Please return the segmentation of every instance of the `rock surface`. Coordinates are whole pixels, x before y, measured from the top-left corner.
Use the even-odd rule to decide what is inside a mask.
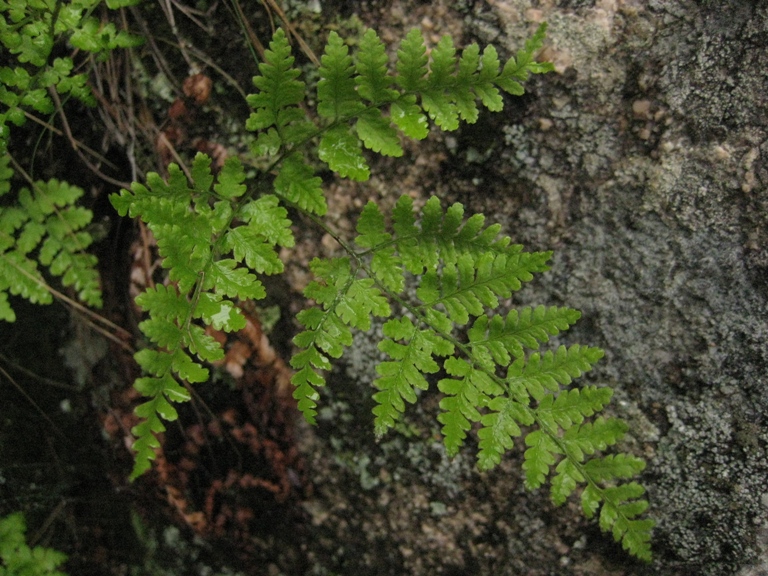
[[[525,98],[506,101],[502,115],[484,114],[477,124],[410,148],[411,162],[380,163],[366,188],[340,189],[339,197],[382,198],[385,204],[403,193],[463,202],[468,212],[483,212],[530,250],[555,250],[552,269],[519,293],[514,304],[568,305],[583,311],[583,319],[563,340],[601,346],[607,354],[588,381],[610,384],[617,391],[611,410],[631,423],[629,449],[648,458],[643,482],[649,491],[650,514],[656,521],[653,564],[635,562],[580,514],[577,502],[555,509],[544,491],[529,494],[522,488],[521,446],[490,474],[475,471],[471,449],[448,461],[438,439],[437,397],[428,393],[417,408],[410,408],[404,429],[376,445],[370,425],[370,390],[379,334],[361,335],[323,398],[319,432],[306,435],[304,448],[316,486],[315,497],[304,504],[321,537],[304,545],[315,574],[569,574],[757,575],[768,568],[768,248],[768,8],[756,1],[606,0],[464,2],[455,3],[365,2],[360,13],[367,24],[398,33],[415,24],[434,37],[446,32],[465,42],[494,43],[503,56],[513,53],[541,20],[550,23],[545,56],[554,61],[558,72],[532,80]]]

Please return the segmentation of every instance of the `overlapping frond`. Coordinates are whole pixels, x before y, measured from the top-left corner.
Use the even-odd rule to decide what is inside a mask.
[[[171,164],[166,181],[156,174],[148,175],[146,186],[134,182],[133,188],[111,196],[110,200],[120,214],[141,217],[155,237],[170,284],[151,287],[137,297],[136,302],[149,316],[138,326],[156,348],[137,352],[136,360],[147,375],[137,380],[134,386],[149,399],[135,410],[142,420],[134,429],[136,458],[132,479],[149,469],[159,444],[156,435],[164,430],[163,420],[172,421],[178,417],[173,403],[188,401],[190,397],[184,383],[205,382],[210,374],[204,365],[224,357],[220,344],[204,330],[206,325],[229,332],[245,327],[245,320],[237,305],[238,300],[262,299],[266,293],[258,275],[282,273],[283,265],[277,254],[276,246],[291,247],[294,242],[287,213],[275,195],[265,195],[252,200],[241,201],[246,191],[244,169],[237,158],[227,160],[216,179],[211,172],[211,158],[198,153],[190,169],[195,181],[189,182],[177,165]]]

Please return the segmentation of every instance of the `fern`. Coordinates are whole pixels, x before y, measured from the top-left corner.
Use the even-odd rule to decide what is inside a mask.
[[[31,549],[25,541],[26,523],[22,513],[18,512],[0,519],[0,576],[66,576],[57,568],[67,560],[66,555],[56,550],[37,546]]]
[[[8,294],[18,295],[34,303],[44,304],[52,302],[52,296],[37,263],[46,267],[52,275],[60,277],[64,286],[73,286],[82,301],[92,306],[101,307],[101,294],[95,256],[85,252],[94,240],[86,228],[93,217],[90,211],[75,204],[83,194],[83,189],[52,179],[47,182],[37,181],[30,187],[19,190],[17,204],[0,207],[0,319],[12,322],[17,318],[8,300]],[[11,176],[7,156],[0,159],[0,178]],[[6,184],[0,188],[0,193],[7,192],[11,187],[6,179]]]
[[[90,306],[101,307],[101,295],[95,257],[86,252],[94,240],[87,229],[92,219],[92,212],[76,204],[83,194],[82,188],[55,179],[33,182],[17,165],[14,171],[8,149],[12,126],[23,126],[29,114],[53,114],[55,108],[50,89],[63,96],[72,96],[87,105],[95,105],[95,100],[87,84],[87,73],[72,74],[75,64],[73,57],[62,55],[50,60],[53,47],[59,39],[66,38],[73,48],[100,55],[116,48],[138,45],[143,40],[124,31],[118,31],[113,23],[104,24],[91,13],[101,0],[84,0],[68,3],[46,0],[0,0],[0,39],[4,52],[4,66],[0,66],[0,196],[5,196],[0,211],[0,319],[13,323],[16,317],[8,299],[9,294],[18,295],[34,303],[44,304],[52,301],[52,295],[41,270],[41,266],[67,286],[73,287],[81,301]],[[28,180],[30,187],[21,187],[11,198],[12,180],[16,171]],[[112,9],[135,4],[136,0],[107,0],[106,5]]]
[[[120,214],[143,219],[156,237],[169,282],[150,288],[136,300],[148,316],[140,325],[151,346],[135,355],[146,374],[135,386],[148,399],[135,410],[143,420],[134,428],[136,459],[132,479],[149,469],[166,421],[178,418],[174,404],[190,399],[188,385],[209,379],[206,364],[223,357],[219,343],[205,333],[207,325],[230,332],[244,325],[237,301],[265,296],[259,276],[283,271],[276,247],[294,245],[286,206],[298,210],[340,241],[345,257],[312,260],[314,278],[303,292],[312,304],[296,316],[303,329],[294,339],[297,350],[291,360],[297,405],[308,421],[314,422],[325,374],[353,341],[352,330],[369,330],[375,317],[384,319],[380,349],[387,358],[376,367],[374,429],[379,437],[397,424],[407,406],[432,385],[429,375],[443,373],[436,386],[443,395],[438,416],[448,453],[456,455],[473,429],[478,429],[478,468],[492,469],[521,436],[526,446],[524,468],[527,488],[537,489],[550,478],[552,500],[560,505],[579,488],[586,516],[600,515],[601,529],[612,532],[629,552],[647,561],[652,521],[638,518],[647,506],[638,483],[620,483],[642,471],[644,461],[626,454],[602,454],[626,434],[625,423],[596,415],[610,402],[611,389],[594,387],[572,388],[572,380],[590,369],[603,355],[600,349],[577,345],[547,351],[539,348],[580,319],[573,309],[541,306],[501,314],[497,309],[537,273],[547,271],[550,252],[526,252],[481,215],[466,216],[460,203],[445,208],[433,197],[418,211],[408,196],[400,198],[389,216],[370,201],[361,212],[353,242],[345,241],[320,219],[328,209],[315,168],[322,162],[341,176],[364,181],[370,174],[365,149],[388,156],[402,156],[401,138],[426,138],[430,119],[439,129],[455,130],[461,121],[476,122],[480,105],[497,112],[503,105],[502,92],[519,95],[529,74],[550,71],[552,66],[533,59],[543,44],[545,29],[543,25],[519,53],[502,65],[494,48],[470,45],[459,54],[449,37],[442,38],[428,56],[422,36],[414,30],[402,41],[392,73],[383,43],[373,31],[365,32],[354,54],[336,33],[330,35],[319,69],[316,116],[308,112],[304,86],[283,30],[276,31],[253,83],[259,91],[247,99],[253,110],[245,126],[256,133],[250,152],[268,160],[269,167],[249,183],[239,160],[229,159],[217,177],[212,176],[209,157],[199,154],[192,163],[191,182],[172,164],[166,181],[150,173],[146,186],[138,183],[110,199]]]

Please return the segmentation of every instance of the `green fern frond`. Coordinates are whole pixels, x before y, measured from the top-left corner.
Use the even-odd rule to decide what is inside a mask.
[[[296,318],[307,329],[294,338],[294,343],[304,351],[292,357],[291,366],[298,371],[292,380],[297,387],[294,396],[299,402],[299,408],[310,422],[314,421],[317,392],[316,387],[324,385],[325,380],[321,373],[309,374],[315,370],[325,370],[330,364],[326,355],[336,358],[342,356],[343,348],[352,344],[350,327],[365,330],[371,329],[371,316],[387,317],[392,314],[389,305],[371,278],[356,278],[349,258],[323,260],[315,258],[310,266],[317,279],[311,282],[303,291],[306,297],[314,300],[320,306],[301,311]]]
[[[155,436],[164,430],[163,420],[174,420],[177,416],[173,403],[189,401],[189,393],[180,382],[203,382],[209,378],[204,364],[220,360],[224,354],[220,344],[205,331],[204,325],[227,331],[239,330],[245,326],[245,319],[237,305],[237,300],[261,299],[267,294],[257,275],[283,272],[283,265],[276,252],[278,246],[290,247],[295,243],[286,210],[275,195],[265,195],[255,199],[246,198],[245,174],[240,162],[235,156],[227,160],[216,178],[212,175],[210,158],[199,153],[192,164],[193,182],[189,182],[176,164],[169,165],[167,181],[156,174],[148,174],[146,187],[135,182],[131,189],[109,197],[119,214],[141,217],[155,237],[171,286],[157,285],[138,296],[135,302],[149,315],[138,327],[158,349],[137,352],[136,361],[149,376],[136,380],[135,387],[150,399],[135,410],[143,420],[134,428],[136,461],[131,477],[136,478],[149,468],[159,443]]]
[[[64,572],[58,570],[59,566],[65,562],[67,558],[65,554],[54,549],[39,546],[31,547],[27,544],[25,535],[27,528],[24,516],[20,511],[0,518],[0,573],[4,576],[67,576]]]
[[[314,125],[306,121],[306,114],[299,106],[304,100],[306,92],[305,83],[297,79],[301,72],[294,66],[294,59],[285,33],[281,28],[276,31],[270,44],[264,55],[264,62],[259,64],[260,75],[253,77],[253,83],[260,92],[248,96],[247,100],[250,106],[255,109],[246,122],[246,128],[253,131],[266,130],[267,136],[258,138],[254,148],[255,153],[259,154],[267,150],[274,150],[275,154],[279,148],[285,145],[299,143],[310,133],[314,131]]]
[[[497,309],[537,273],[547,271],[551,252],[526,252],[481,215],[466,215],[458,202],[444,209],[435,197],[418,210],[409,196],[401,197],[387,216],[372,202],[366,204],[356,224],[354,244],[336,235],[330,226],[319,225],[338,240],[346,256],[311,261],[312,279],[303,291],[311,305],[296,316],[303,328],[293,341],[297,349],[290,362],[299,410],[314,424],[325,373],[353,342],[352,330],[371,330],[374,316],[384,319],[379,349],[386,358],[376,366],[374,424],[377,437],[392,429],[438,373],[437,390],[441,395],[439,416],[447,454],[456,455],[474,427],[478,432],[478,468],[492,469],[521,436],[526,446],[523,468],[528,489],[540,488],[549,479],[553,503],[560,504],[580,490],[585,515],[600,514],[600,527],[613,533],[632,554],[648,559],[651,521],[638,519],[647,506],[638,483],[617,484],[641,472],[643,460],[626,454],[603,454],[628,431],[624,421],[599,415],[611,398],[610,388],[572,386],[573,379],[590,370],[603,354],[601,349],[578,345],[540,350],[580,318],[578,310],[540,306],[501,314]],[[460,53],[446,36],[428,53],[420,32],[411,30],[401,44],[391,73],[385,47],[374,31],[367,31],[352,54],[340,36],[332,32],[322,57],[316,117],[304,107],[305,85],[300,80],[284,31],[277,30],[254,83],[259,92],[247,100],[254,109],[246,127],[257,132],[252,152],[268,157],[268,170],[257,175],[257,192],[249,190],[241,164],[234,156],[214,179],[206,156],[195,158],[191,184],[177,167],[170,166],[167,182],[156,175],[111,199],[120,213],[141,217],[155,235],[171,285],[150,289],[137,301],[149,316],[139,325],[154,348],[136,355],[146,375],[135,384],[148,400],[136,410],[143,420],[135,429],[137,462],[133,477],[150,467],[165,420],[177,418],[175,403],[188,400],[188,383],[201,382],[209,376],[205,364],[222,357],[221,345],[204,331],[207,325],[230,332],[245,324],[236,300],[265,296],[258,275],[280,273],[284,267],[275,250],[294,245],[286,204],[316,222],[328,209],[315,168],[318,159],[342,177],[365,181],[371,174],[364,149],[390,156],[402,156],[401,137],[425,138],[431,120],[446,131],[477,120],[480,106],[499,111],[503,105],[502,93],[519,94],[528,75],[552,69],[534,60],[544,41],[544,25],[522,49],[502,66],[495,48],[470,45]]]
[[[354,77],[355,69],[348,48],[338,34],[332,31],[328,39],[324,54],[321,59],[321,66],[318,71],[321,79],[318,83],[317,90],[318,101],[317,109],[319,116],[333,120],[347,119],[360,112],[364,107],[356,88],[356,82]]]
[[[546,351],[543,355],[536,353],[531,354],[527,360],[521,358],[514,361],[509,367],[507,374],[507,385],[513,389],[520,389],[521,385],[534,398],[540,401],[546,394],[545,390],[558,392],[561,386],[569,385],[573,378],[579,377],[604,355],[603,350],[578,345],[574,345],[569,348],[561,345],[554,354],[550,351]]]
[[[284,159],[279,169],[279,173],[274,182],[274,189],[278,195],[307,212],[322,216],[327,212],[327,204],[322,189],[322,179],[314,175],[314,171],[305,161],[302,155],[296,152]]]
[[[87,229],[92,219],[92,211],[76,205],[84,192],[80,188],[51,178],[48,182],[36,181],[31,188],[23,188],[19,191],[16,204],[0,207],[0,298],[0,318],[12,322],[16,317],[8,301],[8,294],[19,295],[33,303],[51,303],[52,297],[38,267],[38,263],[47,268],[51,275],[61,278],[62,285],[74,288],[80,300],[91,306],[100,307],[102,303],[99,277],[96,269],[97,259],[86,251],[94,241]],[[2,174],[10,179],[10,170],[6,160]],[[10,183],[6,180],[5,190],[10,190]]]
[[[391,88],[394,78],[388,74],[388,59],[384,43],[372,29],[368,29],[361,38],[355,62],[357,75],[355,79],[359,95],[364,99],[376,106],[395,101],[400,95],[398,91]]]
[[[424,375],[439,372],[440,366],[433,357],[445,357],[454,353],[454,345],[430,330],[419,330],[408,317],[388,320],[382,328],[386,338],[378,344],[379,349],[388,355],[391,360],[379,363],[376,368],[378,376],[373,384],[379,391],[374,394],[373,399],[378,405],[372,410],[375,417],[374,426],[376,434],[379,438],[390,428],[394,426],[405,408],[404,401],[413,403],[417,400],[416,389],[428,390],[428,383]]]
[[[440,407],[443,411],[438,415],[438,419],[443,425],[442,431],[444,436],[447,453],[452,456],[456,454],[463,443],[466,436],[465,432],[470,429],[471,423],[480,421],[481,415],[477,408],[485,408],[490,402],[492,398],[503,394],[503,389],[487,371],[474,368],[471,363],[459,358],[451,357],[445,361],[444,366],[447,373],[457,378],[449,378],[441,379],[438,383],[438,388],[445,396],[440,403]]]

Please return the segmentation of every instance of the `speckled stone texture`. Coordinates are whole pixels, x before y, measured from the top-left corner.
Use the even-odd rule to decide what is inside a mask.
[[[515,297],[515,304],[569,305],[583,311],[582,321],[561,340],[602,346],[607,356],[587,381],[608,384],[617,389],[611,412],[627,419],[632,430],[627,448],[649,460],[643,480],[649,491],[650,515],[657,520],[652,565],[633,562],[572,505],[555,510],[544,493],[527,494],[521,487],[520,453],[508,455],[498,471],[483,475],[472,470],[471,448],[450,465],[437,445],[425,441],[416,448],[395,437],[375,446],[370,431],[354,432],[371,408],[365,401],[376,355],[376,334],[359,338],[329,397],[326,416],[335,428],[319,428],[348,458],[341,467],[359,480],[368,518],[354,520],[334,537],[367,552],[337,564],[374,574],[567,574],[754,575],[768,573],[768,262],[768,6],[764,2],[653,0],[547,1],[452,2],[450,15],[463,18],[464,41],[492,42],[508,55],[544,20],[550,24],[545,56],[555,62],[557,73],[534,79],[525,98],[507,101],[502,115],[484,114],[475,126],[461,128],[427,153],[444,155],[419,194],[435,193],[503,224],[505,232],[532,250],[555,250],[553,267]],[[437,405],[428,398],[410,417],[428,427]],[[400,195],[408,174],[390,182],[391,195]],[[439,19],[432,17],[427,23],[439,31]],[[355,414],[345,429],[344,414]],[[405,3],[387,3],[386,12]]]

